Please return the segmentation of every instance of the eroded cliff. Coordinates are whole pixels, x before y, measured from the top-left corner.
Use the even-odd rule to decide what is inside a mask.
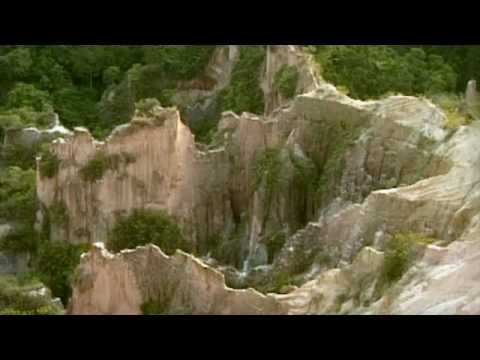
[[[251,290],[240,292],[227,289],[220,274],[182,252],[168,258],[157,248],[149,247],[112,255],[98,245],[83,259],[79,269],[72,302],[72,313],[140,313],[143,304],[169,291],[172,283],[179,283],[179,289],[172,290],[165,312],[214,313],[286,313],[295,314],[387,312],[404,313],[440,311],[444,313],[477,312],[474,261],[460,254],[476,247],[480,175],[479,158],[473,150],[480,139],[478,123],[452,130],[446,127],[447,115],[426,99],[402,96],[364,102],[351,99],[332,86],[318,81],[306,58],[298,57],[292,49],[269,49],[266,62],[267,75],[262,79],[266,102],[266,115],[224,113],[210,146],[199,145],[175,108],[154,107],[147,112],[137,111],[131,123],[117,128],[105,142],[98,142],[84,129],[76,129],[73,135],[53,143],[52,150],[59,159],[59,172],[50,178],[38,174],[38,191],[44,222],[53,206],[64,204],[66,222],[50,224],[52,240],[76,243],[105,242],[118,216],[138,208],[163,209],[176,218],[188,240],[194,245],[196,255],[208,256],[208,264],[224,271],[228,286],[256,287],[266,292],[284,290],[290,294],[265,297]],[[374,291],[384,260],[383,249],[393,236],[407,232],[417,233],[435,239],[409,272],[388,293],[380,294]],[[287,101],[273,89],[273,75],[285,64],[299,67],[300,71],[296,92],[301,94]],[[85,178],[85,168],[100,155],[113,161],[98,178]],[[195,262],[202,270],[188,271]],[[436,296],[441,298],[442,307],[436,307]],[[251,303],[240,307],[238,298]],[[465,270],[466,280],[457,281]],[[440,268],[451,269],[437,275]],[[163,263],[173,263],[171,269]]]
[[[88,254],[83,255],[74,284],[74,291],[69,310],[71,314],[88,314],[92,315],[119,314],[127,315],[150,314],[242,315],[283,314],[285,311],[279,302],[272,296],[266,296],[254,290],[236,290],[226,287],[223,274],[209,267],[191,255],[178,251],[171,257],[166,256],[159,248],[152,245],[114,255],[105,250],[102,244],[95,244]]]

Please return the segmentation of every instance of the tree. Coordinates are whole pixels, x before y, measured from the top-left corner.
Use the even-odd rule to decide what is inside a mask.
[[[1,63],[4,67],[8,67],[8,69],[3,69],[4,73],[7,73],[9,78],[18,79],[24,78],[28,76],[31,69],[33,63],[30,52],[28,48],[19,47],[15,49],[4,55]]]
[[[104,85],[109,86],[116,84],[118,84],[121,79],[121,71],[119,67],[117,66],[110,66],[110,67],[104,70],[103,73],[102,79]]]
[[[109,249],[118,252],[125,249],[129,249],[148,244],[154,244],[158,246],[169,255],[174,253],[177,249],[181,249],[185,251],[191,251],[191,246],[183,237],[180,229],[173,218],[163,211],[145,210],[136,210],[130,215],[119,219],[112,230],[108,245]]]
[[[34,85],[22,83],[17,83],[11,91],[7,95],[7,99],[6,104],[8,108],[18,108],[27,107],[39,112],[44,111],[48,111],[52,110],[51,100],[50,96],[48,92],[37,89]]]

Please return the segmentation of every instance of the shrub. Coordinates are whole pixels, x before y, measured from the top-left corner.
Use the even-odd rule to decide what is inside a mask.
[[[47,287],[51,289],[53,295],[60,298],[65,305],[68,301],[72,292],[71,284],[73,279],[74,272],[80,261],[80,255],[88,250],[88,245],[75,245],[60,243],[51,243],[48,241],[43,241],[40,245],[34,261],[34,268],[39,278]]]
[[[261,114],[264,112],[264,100],[263,93],[258,80],[260,71],[260,67],[264,61],[266,54],[264,46],[242,46],[240,50],[240,57],[233,71],[230,85],[223,92],[221,96],[222,107],[224,111],[232,111],[237,113],[246,112]]]
[[[41,176],[47,178],[51,178],[55,177],[58,173],[60,165],[60,160],[57,155],[47,148],[43,148],[40,153],[39,170]]]
[[[111,170],[118,170],[121,163],[125,163],[126,165],[134,163],[136,160],[135,156],[131,154],[124,152],[119,153],[121,154],[114,154],[108,155],[102,151],[98,151],[92,159],[87,162],[87,164],[78,172],[83,180],[89,182],[94,182],[102,179],[106,171]]]
[[[29,107],[20,107],[18,108],[10,109],[0,112],[0,127],[7,129],[21,129],[27,127],[47,128],[53,124],[54,116],[53,112],[48,109],[44,111],[37,111]]]
[[[33,224],[29,223],[17,227],[14,231],[10,233],[0,240],[0,251],[5,252],[11,254],[33,254],[37,251],[39,240],[39,234],[33,229]]]
[[[268,263],[272,263],[276,255],[280,252],[284,245],[286,241],[287,237],[286,233],[283,231],[278,231],[273,234],[266,239],[265,243],[267,248],[268,256]]]
[[[65,225],[68,222],[69,218],[66,206],[64,202],[55,202],[48,208],[49,218],[51,224],[61,225]]]
[[[24,170],[34,169],[36,165],[36,157],[38,149],[38,146],[34,145],[29,146],[21,144],[6,144],[1,151],[1,160],[3,161],[3,165],[7,167],[18,167]]]
[[[34,170],[23,170],[17,167],[11,167],[0,172],[0,217],[8,221],[19,221],[25,223],[33,223],[35,218],[36,198],[36,192],[35,181],[36,176]]]
[[[111,250],[117,252],[126,249],[130,249],[149,244],[153,244],[158,246],[167,254],[173,254],[178,248],[187,252],[192,252],[192,247],[183,237],[180,229],[173,218],[163,211],[138,209],[133,211],[130,215],[119,218],[111,232],[107,246]]]
[[[158,299],[151,299],[142,304],[141,308],[143,316],[144,315],[160,315],[165,314],[168,304],[166,304],[162,301]]]
[[[388,288],[402,277],[410,267],[417,253],[418,247],[422,247],[435,241],[434,239],[425,236],[421,234],[408,233],[406,234],[396,234],[388,243],[385,250],[385,257],[384,262],[377,286],[377,292],[380,292],[386,288]]]
[[[104,152],[100,151],[90,160],[89,160],[85,166],[79,172],[82,179],[87,182],[95,182],[103,178],[106,171],[111,168],[111,163],[109,158]]]
[[[7,98],[7,104],[6,104],[8,108],[18,108],[27,107],[39,112],[48,110],[52,110],[51,101],[49,94],[47,92],[37,89],[34,85],[22,83],[17,83],[13,89],[8,93]]]
[[[291,274],[284,272],[279,272],[275,277],[272,285],[268,286],[263,289],[262,288],[262,292],[267,293],[282,293],[282,292],[284,288],[295,284],[295,279],[291,275]]]
[[[292,98],[295,94],[298,83],[299,78],[299,74],[295,66],[284,65],[280,70],[276,73],[274,81],[274,85],[285,98]]]
[[[436,105],[440,107],[443,111],[446,117],[446,121],[444,127],[450,130],[456,130],[461,126],[470,124],[472,120],[470,116],[463,111],[466,107],[465,101],[462,96],[458,96],[451,94],[440,94],[432,97],[432,102]]]
[[[153,98],[149,98],[147,99],[143,99],[136,103],[135,105],[136,109],[140,115],[149,117],[150,116],[154,116],[153,111],[156,107],[161,106],[161,105],[158,99]]]
[[[254,164],[254,188],[258,189],[264,181],[268,191],[273,192],[277,191],[284,182],[282,161],[281,156],[281,150],[276,148],[268,148],[257,154]]]
[[[2,277],[0,280],[0,315],[53,315],[59,313],[59,309],[51,304],[49,300],[44,297],[34,296],[28,294],[29,289],[40,284],[36,283],[22,283],[14,278],[12,277]]]
[[[257,190],[263,185],[265,189],[265,201],[267,212],[267,218],[272,203],[276,195],[285,187],[288,182],[288,177],[282,162],[281,150],[278,148],[268,148],[256,155],[253,166],[254,174],[253,185],[255,190]]]

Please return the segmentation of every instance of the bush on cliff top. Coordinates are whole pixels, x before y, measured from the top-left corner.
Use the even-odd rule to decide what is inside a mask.
[[[100,151],[90,160],[87,163],[79,172],[82,179],[87,182],[94,182],[102,179],[105,173],[111,166],[109,158],[105,153]]]
[[[163,211],[138,209],[133,211],[130,215],[122,217],[116,222],[111,232],[107,246],[111,251],[118,252],[125,249],[130,249],[149,244],[154,244],[161,248],[166,254],[171,255],[178,249],[188,252],[192,252],[192,247],[184,238],[179,227],[173,218]]]

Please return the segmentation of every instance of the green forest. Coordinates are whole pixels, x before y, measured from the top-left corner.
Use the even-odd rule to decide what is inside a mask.
[[[41,127],[48,126],[48,113],[57,112],[63,124],[69,128],[80,126],[87,127],[97,137],[104,137],[117,125],[128,121],[134,110],[134,103],[144,98],[156,98],[164,105],[171,105],[170,100],[180,80],[188,80],[194,78],[205,68],[215,47],[211,46],[0,46],[0,127],[35,125]],[[480,46],[369,46],[322,45],[308,47],[322,68],[322,77],[348,91],[350,96],[361,99],[377,98],[389,93],[401,93],[406,95],[433,94],[441,92],[463,93],[468,80],[480,76]],[[261,46],[245,46],[241,54],[241,60],[234,71],[233,80],[241,80],[224,95],[224,110],[262,112],[263,103],[259,98],[258,89],[248,84],[256,77],[250,76],[263,60]]]

